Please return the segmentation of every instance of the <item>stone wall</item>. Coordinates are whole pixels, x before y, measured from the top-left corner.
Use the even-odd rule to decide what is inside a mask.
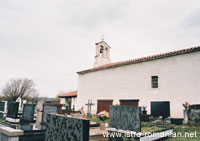
[[[48,114],[46,118],[47,121],[47,125],[45,137],[45,141],[89,141],[89,124],[90,124],[89,120],[82,119],[69,117],[63,115],[53,114]]]

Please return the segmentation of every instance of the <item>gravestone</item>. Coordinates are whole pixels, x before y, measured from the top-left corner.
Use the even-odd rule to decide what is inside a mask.
[[[89,141],[89,127],[90,121],[88,120],[76,118],[64,116],[65,115],[52,114],[48,114],[47,117],[47,124],[45,136],[45,141]]]
[[[33,125],[29,124],[21,124],[20,127],[21,130],[26,131],[33,131]]]
[[[36,121],[34,120],[35,108],[36,104],[24,104],[22,117],[20,121],[22,123],[33,123]]]
[[[118,129],[134,131],[139,132],[141,131],[141,107],[129,106],[110,106],[110,127]]]
[[[8,102],[8,111],[6,117],[6,121],[8,122],[15,123],[19,123],[20,120],[18,116],[19,104],[19,102]]]
[[[182,125],[183,123],[183,118],[171,118],[171,123],[177,125]]]
[[[170,102],[168,101],[155,101],[151,102],[151,114],[153,117],[157,117],[162,116],[164,118],[170,117]]]
[[[51,113],[60,114],[62,113],[62,109],[60,108],[62,108],[62,104],[44,104],[43,107],[43,109],[42,122],[46,122],[46,118],[47,114]]]
[[[18,116],[18,114],[19,102],[8,102],[8,108],[7,117],[13,118],[17,118]]]
[[[5,102],[0,101],[0,112],[4,112],[5,108]]]
[[[191,105],[190,104],[189,109],[187,113],[188,117],[188,124],[195,125],[200,125],[200,104],[195,104],[197,105]]]
[[[7,101],[0,101],[0,118],[2,118],[6,116],[7,110]]]

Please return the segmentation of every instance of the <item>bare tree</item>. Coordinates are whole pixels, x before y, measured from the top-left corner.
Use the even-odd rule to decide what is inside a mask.
[[[7,83],[6,84],[2,91],[2,97],[5,97],[3,98],[9,101],[15,101],[19,96],[21,99],[25,99],[38,97],[38,93],[36,89],[35,88],[35,84],[32,79],[28,79],[27,78],[23,79],[12,79]]]

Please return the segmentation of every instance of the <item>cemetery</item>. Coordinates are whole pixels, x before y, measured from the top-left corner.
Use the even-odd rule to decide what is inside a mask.
[[[0,119],[0,140],[3,141],[52,141],[72,140],[83,141],[101,141],[123,141],[130,140],[128,141],[143,140],[157,140],[165,138],[165,140],[180,140],[184,138],[175,137],[174,132],[179,132],[183,134],[187,132],[195,133],[196,139],[198,140],[200,136],[200,105],[190,105],[187,103],[183,104],[183,108],[184,119],[170,118],[170,103],[167,101],[151,101],[151,115],[147,115],[146,108],[145,106],[139,107],[138,103],[134,104],[124,104],[124,101],[120,101],[120,105],[110,105],[109,113],[105,110],[93,115],[91,111],[94,105],[91,99],[85,105],[87,108],[87,114],[82,111],[71,112],[66,114],[62,109],[63,104],[47,103],[40,104],[41,107],[36,108],[36,104],[25,103],[21,104],[21,108],[19,108],[21,102],[10,102],[0,101],[0,109],[3,114]],[[190,139],[188,136],[183,139]],[[20,113],[19,109],[23,109]],[[132,100],[133,103],[137,102]],[[41,109],[43,110],[36,110]]]
[[[0,141],[152,141],[157,140],[180,141],[189,140],[200,141],[200,100],[198,96],[200,92],[200,48],[199,41],[200,21],[198,17],[200,10],[200,1],[176,1],[172,3],[165,1],[138,1],[134,0],[124,1],[107,0],[97,1],[62,1],[44,1],[6,0],[0,1],[1,19],[0,25],[1,44],[0,55],[1,66],[0,73],[1,77],[0,104]]]

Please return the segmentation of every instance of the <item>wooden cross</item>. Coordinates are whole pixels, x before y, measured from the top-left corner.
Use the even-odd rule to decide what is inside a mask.
[[[93,105],[94,105],[96,104],[92,103],[92,99],[87,101],[89,102],[86,104],[85,104],[87,107],[87,117],[91,117],[91,109]]]

